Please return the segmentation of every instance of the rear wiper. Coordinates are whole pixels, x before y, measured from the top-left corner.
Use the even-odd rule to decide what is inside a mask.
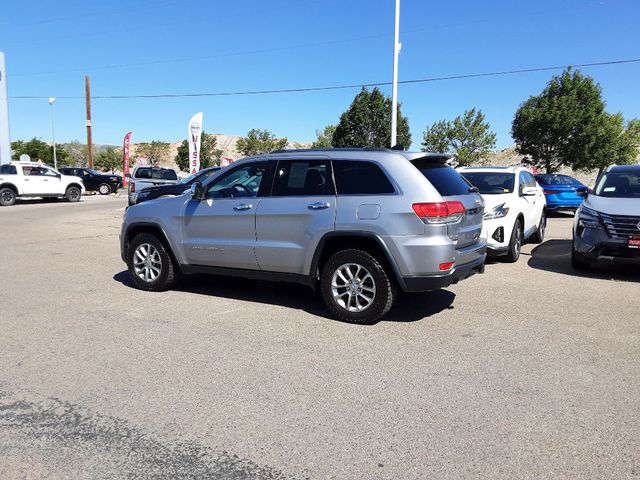
[[[479,193],[479,189],[477,187],[473,186],[471,186],[468,190],[468,192],[473,193]]]

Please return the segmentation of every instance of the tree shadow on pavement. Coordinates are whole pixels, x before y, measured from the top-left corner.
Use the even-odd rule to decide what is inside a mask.
[[[304,286],[293,283],[280,283],[239,278],[200,274],[184,277],[171,290],[188,293],[282,306],[302,310],[313,315],[333,320],[325,308],[319,294]],[[444,310],[453,308],[452,304],[455,298],[455,294],[446,290],[438,290],[433,292],[417,293],[400,293],[394,306],[381,321],[406,322],[414,322],[437,314]],[[129,273],[125,270],[114,275],[113,279],[130,288],[135,288]]]
[[[528,261],[529,266],[536,269],[577,277],[634,282],[640,281],[640,273],[637,268],[632,266],[603,261],[595,265],[589,271],[579,271],[572,268],[571,263],[571,250],[572,240],[566,239],[553,239],[547,241],[533,249],[531,253],[531,257]]]

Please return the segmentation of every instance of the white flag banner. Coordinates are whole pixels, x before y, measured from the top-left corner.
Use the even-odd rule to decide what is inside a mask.
[[[201,112],[193,115],[189,122],[188,130],[189,148],[189,159],[190,173],[197,173],[200,169],[200,150],[202,129],[203,113]]]

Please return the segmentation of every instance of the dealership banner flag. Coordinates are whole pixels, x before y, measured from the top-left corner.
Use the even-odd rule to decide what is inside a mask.
[[[129,167],[130,143],[132,132],[128,132],[125,136],[123,142],[123,184],[125,187],[128,183],[127,175],[129,172]]]
[[[189,146],[189,159],[190,173],[197,173],[200,169],[200,151],[202,127],[203,113],[200,112],[192,116],[189,122],[188,132]]]

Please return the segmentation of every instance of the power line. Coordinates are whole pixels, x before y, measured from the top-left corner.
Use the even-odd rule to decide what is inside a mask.
[[[232,96],[257,95],[287,93],[300,93],[371,87],[389,86],[393,82],[372,82],[353,84],[312,87],[260,90],[216,92],[155,94],[137,95],[97,95],[90,98],[95,99],[145,99],[168,98],[203,97]],[[567,65],[529,68],[465,74],[417,79],[401,80],[398,84],[413,84],[452,80],[499,76],[557,70],[569,68],[579,68],[636,63],[640,62],[640,58],[632,59],[617,60]],[[46,99],[50,96],[17,95],[9,97],[13,99]],[[58,99],[84,99],[84,96],[57,96]]]

